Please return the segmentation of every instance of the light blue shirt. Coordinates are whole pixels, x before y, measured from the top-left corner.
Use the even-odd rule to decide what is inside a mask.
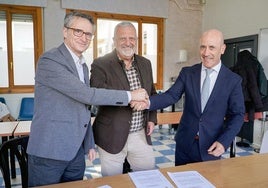
[[[213,70],[211,74],[210,75],[210,80],[209,95],[210,95],[213,89],[217,78],[221,67],[221,62],[216,65],[217,66],[212,67]],[[201,85],[200,89],[200,93],[201,93],[203,84],[204,81],[206,76],[206,72],[205,69],[208,69],[204,66],[203,65],[202,63],[201,76],[200,85]]]

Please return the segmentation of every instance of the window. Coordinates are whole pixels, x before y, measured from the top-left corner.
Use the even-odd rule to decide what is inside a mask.
[[[104,13],[94,12],[90,12],[84,11],[84,13],[88,13],[94,18],[96,25],[95,37],[94,39],[93,46],[88,49],[85,54],[86,59],[91,63],[93,59],[105,55],[113,50],[113,40],[114,28],[116,24],[122,21],[131,21],[136,28],[138,36],[138,46],[137,53],[149,59],[152,63],[153,75],[154,82],[157,89],[161,90],[163,86],[163,18],[150,17],[115,14]],[[71,11],[70,9],[66,12]]]
[[[0,83],[0,93],[17,93],[34,92],[34,86],[35,66],[40,54],[43,52],[42,43],[42,33],[41,12],[41,8],[33,7],[19,6],[15,6],[1,5],[0,10],[0,31],[1,29],[0,38],[0,60],[1,58],[0,67],[1,72]]]

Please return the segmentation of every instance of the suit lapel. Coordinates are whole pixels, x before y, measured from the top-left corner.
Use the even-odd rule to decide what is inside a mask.
[[[201,88],[200,82],[201,76],[201,64],[200,62],[199,66],[197,66],[192,72],[192,76],[191,74],[192,80],[192,86],[193,92],[195,96],[197,108],[201,111],[201,92],[200,94]],[[197,84],[200,87],[196,87]]]
[[[216,97],[220,95],[217,93],[222,92],[222,86],[223,86],[225,81],[227,80],[223,78],[226,77],[225,71],[223,66],[222,65],[217,78],[213,89],[207,102],[207,105],[205,106],[210,106],[208,105],[212,104]],[[206,107],[205,107],[204,112],[206,109]]]
[[[79,75],[76,68],[75,63],[72,56],[67,48],[63,42],[62,46],[61,44],[59,48],[58,48],[59,50],[62,54],[65,59],[66,60],[62,62],[64,63],[67,62],[67,66],[71,67],[72,72],[74,73],[77,78],[79,78]]]
[[[144,75],[148,74],[148,69],[147,71],[146,66],[142,65],[144,64],[143,61],[135,59],[134,65],[136,69],[138,75],[139,81],[140,79],[141,87],[144,88],[148,88],[144,85],[147,83],[149,83],[145,81],[145,83],[144,83],[144,79],[141,79],[145,76]],[[135,57],[136,59],[136,56]]]
[[[124,70],[122,62],[120,62],[119,57],[118,59],[115,49],[112,53],[111,63],[113,63],[113,64],[112,68],[115,73],[117,78],[121,78],[119,79],[118,80],[119,84],[121,84],[122,85],[124,90],[130,90],[130,88],[128,80]]]

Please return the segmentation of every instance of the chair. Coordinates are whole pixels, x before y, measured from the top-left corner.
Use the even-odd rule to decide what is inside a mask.
[[[28,121],[32,120],[33,116],[34,104],[34,98],[32,97],[24,97],[26,98],[22,98],[21,103],[20,110],[18,118],[19,121]]]
[[[236,141],[236,137],[235,137],[230,146],[230,158],[232,158],[236,156],[236,143],[235,145]]]
[[[157,123],[158,125],[169,124],[179,124],[182,114],[182,112],[165,112],[161,113],[157,113]]]
[[[133,171],[131,168],[131,167],[126,157],[125,160],[123,164],[123,169],[122,173],[125,174]]]
[[[4,103],[5,105],[6,103],[5,98],[4,97],[0,97],[0,102]]]
[[[259,153],[268,153],[268,131],[266,131],[263,136],[263,137],[260,149]]]
[[[27,155],[26,151],[28,142],[28,136],[24,136],[26,137],[19,137],[11,139],[3,143],[0,148],[0,166],[3,177],[5,183],[5,187],[11,187],[10,174],[9,161],[8,156],[9,152],[15,155],[15,157],[16,157],[20,167],[21,175],[22,187],[28,187],[28,172],[27,159]]]

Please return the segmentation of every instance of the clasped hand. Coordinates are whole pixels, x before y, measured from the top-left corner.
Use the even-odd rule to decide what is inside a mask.
[[[131,98],[130,105],[134,110],[138,111],[146,109],[149,107],[149,98],[148,94],[145,89],[141,88],[133,91],[131,91]]]

